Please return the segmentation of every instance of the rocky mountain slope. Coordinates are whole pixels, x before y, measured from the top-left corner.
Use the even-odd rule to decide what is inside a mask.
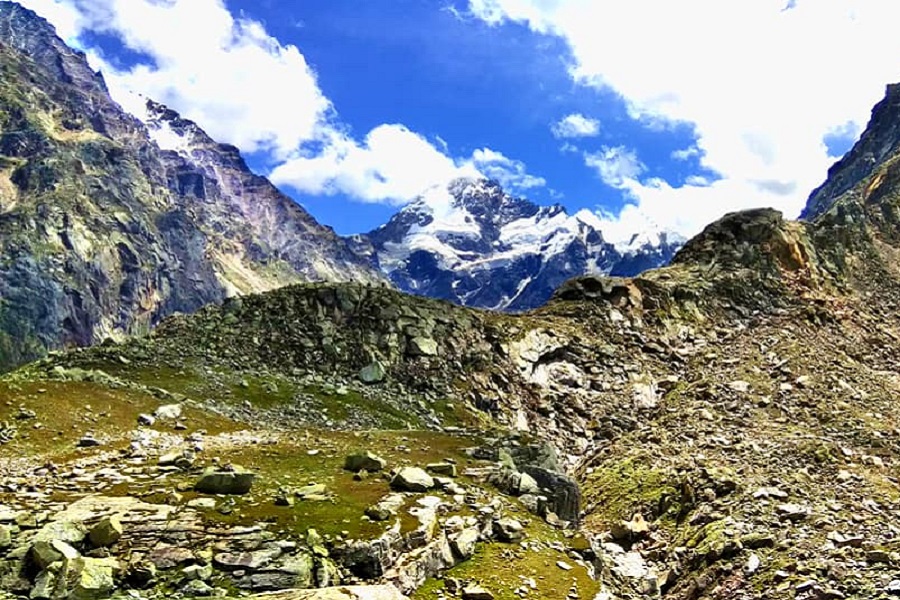
[[[885,98],[874,107],[869,124],[860,139],[846,155],[830,168],[826,182],[812,193],[801,217],[807,219],[814,218],[827,211],[836,199],[858,185],[863,180],[871,176],[875,170],[894,157],[900,147],[900,121],[897,117],[900,112],[900,84],[888,85]]]
[[[150,130],[112,101],[101,76],[90,69],[83,55],[65,46],[45,20],[15,3],[0,2],[0,270],[0,368],[40,356],[48,349],[95,343],[107,338],[145,331],[169,313],[192,310],[234,294],[265,291],[289,283],[311,280],[379,281],[381,276],[349,250],[345,242],[265,181],[251,173],[235,148],[215,143],[197,127],[158,105],[148,104]],[[185,134],[179,148],[159,147],[163,127]]]
[[[165,320],[150,336],[49,356],[0,380],[0,470],[4,475],[0,504],[0,587],[32,598],[103,597],[121,589],[146,597],[283,591],[283,598],[341,598],[340,584],[355,598],[484,599],[868,599],[900,596],[900,534],[894,524],[900,515],[899,330],[900,164],[892,155],[809,223],[787,221],[774,210],[730,214],[687,243],[669,266],[632,278],[583,277],[570,280],[545,307],[518,315],[479,311],[374,286],[306,284],[241,298]]]
[[[402,209],[387,224],[355,240],[359,252],[376,260],[383,271],[400,290],[419,295],[449,300],[460,305],[499,310],[523,310],[537,307],[546,302],[560,285],[570,278],[587,274],[630,276],[667,263],[684,241],[675,234],[658,233],[637,237],[629,244],[617,247],[605,241],[594,216],[580,213],[570,217],[562,206],[540,207],[527,200],[509,195],[495,182],[484,179],[461,179],[451,183],[447,189],[435,188]]]

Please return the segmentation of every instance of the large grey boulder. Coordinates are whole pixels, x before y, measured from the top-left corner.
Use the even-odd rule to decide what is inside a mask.
[[[368,451],[363,451],[347,456],[345,460],[344,469],[349,471],[358,472],[364,470],[368,472],[374,472],[382,470],[387,464],[385,460],[378,456]]]
[[[390,481],[391,488],[398,491],[419,492],[425,492],[433,488],[435,484],[434,479],[422,469],[417,467],[404,467],[398,471]]]
[[[69,562],[69,571],[77,573],[68,596],[68,600],[99,600],[107,597],[115,588],[115,574],[119,568],[118,562],[114,559],[86,558],[80,558]]]
[[[421,337],[414,337],[409,341],[408,352],[411,356],[435,356],[438,352],[437,342],[431,338]]]
[[[578,484],[569,476],[537,466],[526,465],[521,470],[536,482],[548,497],[549,501],[549,508],[562,520],[567,521],[575,525],[579,524],[582,497]]]
[[[359,379],[363,382],[369,384],[381,383],[386,377],[387,373],[385,366],[380,361],[376,360],[361,369],[359,373]]]
[[[451,547],[455,555],[461,560],[469,560],[474,554],[479,537],[479,533],[477,529],[468,528],[462,531],[455,537],[450,540]]]
[[[196,483],[194,489],[200,493],[213,494],[241,495],[249,492],[256,477],[254,473],[247,471],[240,467],[235,466],[228,470],[217,470],[213,468],[207,469]]]

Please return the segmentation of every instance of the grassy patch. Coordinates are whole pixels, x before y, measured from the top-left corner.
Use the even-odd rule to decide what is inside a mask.
[[[43,381],[29,382],[0,381],[0,420],[15,426],[19,433],[9,442],[0,446],[0,458],[12,458],[22,456],[48,456],[75,451],[76,443],[84,434],[91,433],[113,446],[127,444],[127,433],[137,428],[137,417],[143,413],[151,413],[163,403],[148,394],[126,389],[112,389],[96,383]],[[238,426],[225,418],[185,406],[184,421],[188,428],[187,432],[203,429],[212,434],[235,430]],[[155,427],[161,430],[170,429],[172,424],[158,423]],[[36,417],[25,419],[20,418],[28,411],[33,412]]]
[[[527,549],[518,544],[487,543],[479,545],[474,557],[447,572],[444,577],[476,582],[493,593],[496,600],[517,600],[522,597],[514,592],[525,584],[529,577],[536,583],[536,589],[529,591],[526,597],[535,600],[557,600],[568,597],[571,590],[576,589],[578,598],[592,599],[599,591],[599,583],[591,579],[586,569],[578,565],[566,553],[554,548],[546,547],[539,550]],[[528,541],[538,541],[559,548],[559,544],[568,545],[568,541],[542,521],[532,518],[526,529]],[[428,579],[423,586],[412,595],[412,600],[434,600],[445,596],[443,579]],[[559,560],[573,567],[569,572],[556,565]]]
[[[647,517],[678,512],[677,507],[669,504],[670,500],[680,498],[681,494],[667,473],[640,463],[639,459],[633,458],[615,464],[598,468],[586,477],[583,488],[588,503],[594,507],[586,521],[587,528],[591,530],[604,530],[617,521],[631,519],[635,512],[643,512]]]
[[[461,463],[469,460],[461,450],[475,443],[470,439],[427,432],[370,432],[365,434],[315,430],[300,430],[274,443],[249,443],[214,450],[220,464],[238,464],[259,474],[249,495],[231,498],[232,510],[228,515],[210,509],[204,514],[211,523],[221,525],[253,525],[262,522],[271,524],[269,530],[302,537],[311,526],[323,534],[363,539],[378,538],[394,521],[375,523],[363,518],[366,509],[391,492],[387,480],[380,473],[373,473],[361,481],[354,481],[353,474],[342,469],[347,454],[366,448],[387,460],[389,469],[398,465],[421,465],[449,458]],[[328,499],[319,501],[296,500],[294,506],[276,506],[274,501],[281,488],[295,489],[313,483],[326,485]],[[158,494],[158,487],[141,489],[131,485],[114,489],[113,494],[141,495],[148,501],[164,501],[165,494]],[[189,487],[197,475],[176,474],[169,477],[167,487]],[[414,518],[401,511],[401,529],[409,532],[419,525]],[[183,493],[181,502],[185,503],[198,496],[193,491]],[[420,495],[410,495],[407,505],[411,506]]]

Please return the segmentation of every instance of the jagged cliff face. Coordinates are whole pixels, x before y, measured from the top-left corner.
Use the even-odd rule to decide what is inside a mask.
[[[812,192],[801,218],[813,219],[827,211],[837,198],[856,187],[861,181],[869,177],[873,171],[895,156],[900,148],[900,88],[900,84],[888,85],[885,98],[874,107],[869,124],[860,139],[846,155],[829,169],[828,176],[824,184]]]
[[[230,295],[268,290],[289,283],[308,280],[380,280],[380,276],[349,250],[348,245],[260,177],[252,175],[235,148],[217,144],[194,125],[156,104],[147,105],[151,131],[112,101],[100,75],[91,71],[82,55],[64,45],[47,22],[15,4],[0,2],[0,288],[0,368],[33,358],[52,348],[94,343],[103,339],[146,330],[161,318],[176,311],[189,312]],[[183,135],[184,144],[175,151],[156,146],[150,134],[163,127]]]
[[[498,183],[484,179],[460,179],[443,188],[434,188],[404,208],[385,225],[355,240],[359,252],[378,261],[382,270],[399,289],[414,294],[448,300],[464,306],[514,311],[535,308],[546,302],[560,285],[570,278],[587,274],[631,275],[666,264],[684,241],[676,235],[664,233],[636,238],[620,248],[606,242],[592,219],[580,214],[570,216],[562,206],[540,207],[530,201],[507,194]]]

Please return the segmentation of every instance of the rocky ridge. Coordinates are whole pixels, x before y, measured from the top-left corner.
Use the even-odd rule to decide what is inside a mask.
[[[344,241],[261,178],[251,173],[235,148],[217,144],[196,127],[159,105],[148,105],[154,124],[191,132],[190,143],[176,152],[155,145],[152,131],[113,102],[100,75],[91,70],[82,54],[67,47],[46,21],[15,3],[0,1],[0,245],[3,258],[0,267],[0,369],[43,355],[47,349],[89,344],[147,330],[168,314],[191,311],[234,294],[260,292],[288,283],[309,280],[381,281],[381,276],[352,252]]]

